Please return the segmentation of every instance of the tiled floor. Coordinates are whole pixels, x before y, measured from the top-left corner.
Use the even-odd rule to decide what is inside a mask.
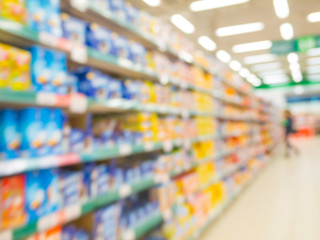
[[[294,142],[299,147],[301,152],[299,156],[294,156],[290,158],[283,157],[283,151],[279,151],[277,159],[267,167],[267,168],[255,181],[221,217],[216,223],[209,227],[207,231],[203,234],[200,240],[320,240],[320,139],[301,139]]]

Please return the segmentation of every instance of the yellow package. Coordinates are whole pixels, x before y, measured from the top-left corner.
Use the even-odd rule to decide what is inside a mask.
[[[12,48],[11,51],[13,66],[11,73],[10,83],[10,87],[14,90],[29,90],[31,85],[30,70],[31,55],[30,52],[23,50],[15,48]]]
[[[12,65],[11,52],[10,50],[12,47],[8,45],[0,43],[0,88],[4,88],[9,87],[11,74],[12,69]]]
[[[1,0],[0,3],[0,16],[6,19],[15,21],[20,23],[25,24],[27,23],[27,11],[25,3],[25,0]]]

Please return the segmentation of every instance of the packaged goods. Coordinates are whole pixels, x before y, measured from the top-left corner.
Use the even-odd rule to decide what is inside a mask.
[[[27,23],[27,10],[25,0],[2,0],[0,3],[0,16],[6,19],[15,21],[20,23],[25,24]]]

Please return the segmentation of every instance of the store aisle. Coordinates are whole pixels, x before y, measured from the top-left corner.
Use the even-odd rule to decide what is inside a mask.
[[[316,139],[300,139],[295,142],[301,150],[300,156],[287,159],[279,155],[255,181],[223,215],[214,225],[209,227],[200,240],[304,240],[320,240],[320,138]]]

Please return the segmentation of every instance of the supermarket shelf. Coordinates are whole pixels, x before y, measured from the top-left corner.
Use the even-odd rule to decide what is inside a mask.
[[[243,95],[252,96],[252,92],[241,89],[239,86],[233,83],[228,80],[225,79],[221,82],[228,86],[232,88],[239,93]]]
[[[0,161],[0,177],[4,177],[29,171],[74,165],[82,163],[91,162],[95,162],[119,157],[123,157],[132,155],[137,154],[150,152],[164,149],[163,150],[169,153],[175,147],[179,147],[183,146],[190,147],[192,143],[197,142],[205,141],[210,139],[214,139],[220,137],[214,134],[210,134],[212,135],[200,136],[195,138],[182,140],[183,139],[172,140],[174,141],[157,142],[153,143],[137,144],[127,145],[125,144],[118,147],[108,148],[102,148],[88,153],[78,154],[68,154],[56,156],[48,156],[39,158],[23,159],[16,159],[5,161]]]

